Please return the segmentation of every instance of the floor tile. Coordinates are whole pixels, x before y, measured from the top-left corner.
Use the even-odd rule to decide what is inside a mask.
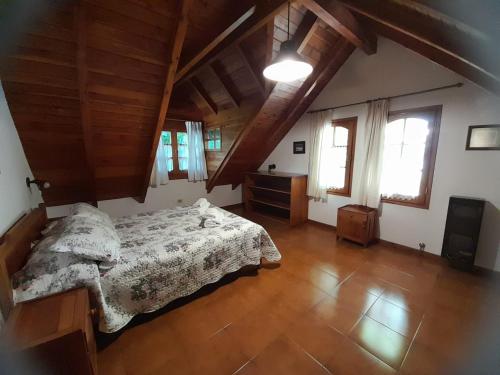
[[[335,337],[337,334],[334,329],[330,327],[322,320],[310,313],[304,315],[294,323],[287,328],[285,335],[296,343],[319,362],[324,365],[326,364],[336,350],[335,346],[336,342]]]
[[[339,302],[339,300],[329,296],[313,307],[312,314],[321,319],[328,325],[336,329],[345,334],[348,334],[357,322],[362,316],[362,312],[353,310]]]
[[[371,306],[366,315],[376,321],[399,333],[400,334],[412,339],[422,319],[422,314],[417,312],[404,309],[386,300],[380,298]]]
[[[284,336],[280,336],[266,347],[261,353],[248,364],[241,368],[237,373],[238,375],[261,374],[286,375],[292,374],[301,375],[327,375],[331,373],[312,358],[296,344]]]
[[[368,317],[364,317],[360,321],[354,328],[350,335],[358,344],[390,366],[395,369],[399,368],[405,356],[411,341],[407,338]]]
[[[326,366],[333,374],[352,375],[368,374],[373,375],[383,375],[396,374],[395,370],[361,347],[348,337],[338,332],[334,335],[335,343],[331,345],[335,350],[330,358],[327,362]]]

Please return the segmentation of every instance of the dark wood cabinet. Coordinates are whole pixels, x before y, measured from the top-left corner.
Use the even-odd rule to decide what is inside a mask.
[[[47,297],[25,302],[16,305],[10,314],[5,327],[5,336],[13,350],[17,351],[34,361],[33,365],[45,369],[51,374],[97,375],[97,359],[91,312],[87,288],[81,288]]]
[[[366,246],[376,238],[376,224],[377,210],[369,207],[358,205],[346,205],[338,209],[337,224],[337,239],[348,239]]]
[[[266,172],[248,172],[245,177],[243,193],[243,199],[246,210],[259,212],[265,214],[285,220],[292,225],[296,225],[307,221],[308,215],[307,175],[277,172],[270,173]]]

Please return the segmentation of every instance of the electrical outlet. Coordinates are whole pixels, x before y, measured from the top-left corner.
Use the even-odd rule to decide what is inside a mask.
[[[419,250],[421,251],[425,251],[426,244],[422,242],[418,244],[419,246]]]
[[[183,199],[177,199],[177,203],[181,204],[182,202],[183,204]]]

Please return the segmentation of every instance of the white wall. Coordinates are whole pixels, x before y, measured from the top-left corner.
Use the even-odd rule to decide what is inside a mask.
[[[419,242],[425,242],[430,252],[440,255],[449,196],[460,195],[484,198],[489,202],[485,211],[476,264],[500,270],[500,151],[464,151],[468,126],[475,124],[500,124],[500,98],[492,95],[450,71],[388,40],[380,38],[377,54],[369,56],[357,49],[312,105],[311,109],[340,105],[409,92],[460,82],[465,82],[463,87],[391,100],[391,110],[443,104],[443,109],[431,199],[429,209],[420,209],[390,204],[383,204],[380,222],[380,237],[385,240],[416,248]],[[357,106],[348,107],[335,111],[334,118],[358,116],[358,124],[356,140],[352,198],[329,196],[328,203],[310,202],[308,218],[336,226],[337,208],[349,203],[358,203],[361,162],[364,146],[364,128],[367,104]],[[303,118],[291,130],[262,165],[264,169],[267,164],[275,163],[278,170],[290,172],[308,173],[309,130]],[[292,155],[292,142],[306,140],[306,155]]]
[[[20,218],[26,211],[35,206],[41,201],[40,194],[37,187],[33,186],[32,188],[33,194],[27,187],[25,181],[26,177],[33,177],[29,167],[24,153],[6,101],[3,89],[0,83],[0,236]]]
[[[205,182],[201,182],[193,183],[186,180],[172,180],[167,185],[156,188],[149,188],[147,194],[145,203],[142,204],[131,198],[126,198],[102,201],[98,201],[98,207],[113,217],[118,217],[143,212],[156,210],[194,203],[198,198],[203,197],[207,198],[210,202],[218,206],[226,206],[241,203],[242,199],[241,185],[232,191],[231,185],[219,186],[215,187],[210,194],[207,194],[205,187]],[[48,213],[49,217],[58,217],[68,215],[71,205],[64,205],[66,206],[48,207]]]

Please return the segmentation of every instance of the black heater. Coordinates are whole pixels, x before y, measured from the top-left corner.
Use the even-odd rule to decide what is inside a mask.
[[[441,255],[449,260],[451,265],[456,268],[464,270],[472,270],[476,254],[485,202],[484,200],[464,197],[453,196],[450,197],[446,223],[442,251]]]

